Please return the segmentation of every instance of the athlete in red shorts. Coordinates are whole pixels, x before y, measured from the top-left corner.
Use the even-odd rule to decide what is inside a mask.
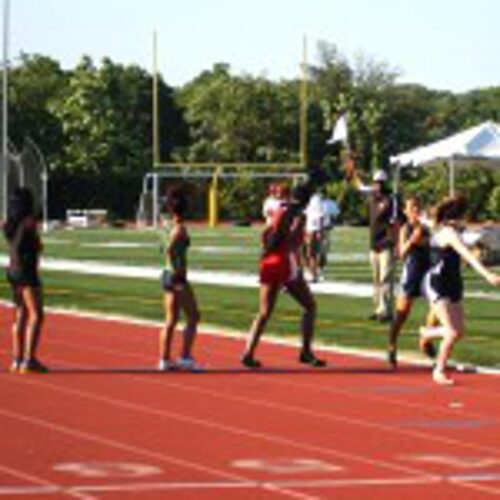
[[[293,190],[291,203],[282,206],[275,212],[271,225],[264,230],[263,239],[264,252],[260,262],[260,298],[259,311],[251,327],[249,339],[244,353],[241,359],[242,364],[249,368],[258,368],[262,365],[254,356],[257,345],[274,308],[280,290],[284,287],[292,298],[296,300],[303,310],[301,326],[302,332],[302,346],[298,361],[302,363],[317,367],[325,366],[326,362],[316,357],[312,350],[312,342],[314,334],[314,325],[316,313],[316,304],[308,285],[304,279],[301,271],[300,254],[300,247],[303,241],[303,235],[305,218],[301,211],[297,210],[297,205],[302,205],[301,200],[306,195],[302,185]]]

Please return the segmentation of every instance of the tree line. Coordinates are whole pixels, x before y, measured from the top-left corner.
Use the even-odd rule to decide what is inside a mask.
[[[106,208],[116,218],[134,218],[143,175],[152,169],[152,109],[153,75],[136,65],[123,65],[106,58],[97,63],[85,55],[73,70],[64,70],[56,60],[40,54],[21,54],[9,74],[9,135],[14,144],[21,147],[26,137],[33,139],[41,148],[50,166],[50,216],[61,218],[66,208]],[[500,119],[500,87],[483,88],[460,94],[429,89],[421,85],[397,83],[398,73],[385,63],[361,56],[351,60],[344,56],[333,43],[319,42],[317,62],[308,66],[308,167],[321,166],[331,173],[330,194],[341,202],[345,219],[357,222],[365,217],[363,206],[342,179],[342,150],[327,145],[326,140],[339,113],[347,109],[352,148],[359,154],[360,169],[367,175],[376,168],[389,168],[389,156],[435,140],[484,121]],[[228,64],[218,63],[180,87],[172,87],[160,76],[158,86],[160,137],[160,155],[163,162],[299,162],[300,96],[301,78],[274,81],[262,76],[233,74]],[[500,199],[499,174],[482,168],[459,171],[458,185],[471,199],[471,216],[479,219],[500,217]],[[254,196],[242,196],[242,192],[263,193],[263,182],[241,179],[222,185],[223,213],[256,218],[259,210]],[[422,193],[425,201],[433,202],[447,191],[446,175],[428,172],[410,173],[404,184],[406,191]]]

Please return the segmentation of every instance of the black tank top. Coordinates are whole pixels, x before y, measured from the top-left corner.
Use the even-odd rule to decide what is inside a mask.
[[[449,297],[457,300],[461,298],[463,294],[463,282],[461,270],[461,257],[451,246],[441,247],[435,243],[431,243],[431,283],[434,289],[443,297]]]
[[[429,231],[425,226],[422,226],[424,240],[417,245],[413,245],[404,261],[410,265],[414,265],[425,270],[429,268],[431,260],[430,256]],[[410,238],[416,226],[407,223],[404,228],[406,240]]]

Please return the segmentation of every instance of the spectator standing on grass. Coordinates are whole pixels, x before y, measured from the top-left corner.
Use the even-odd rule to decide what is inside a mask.
[[[307,270],[309,271],[311,281],[314,283],[318,282],[320,277],[320,263],[322,236],[322,227],[324,214],[323,209],[322,196],[319,191],[312,195],[305,210],[305,215],[306,219],[305,226],[305,253]]]
[[[340,214],[340,210],[337,203],[333,200],[323,195],[322,198],[322,210],[321,233],[320,258],[319,265],[321,270],[325,268],[328,262],[328,255],[330,247],[330,236],[334,227],[335,221]]]
[[[7,220],[3,228],[9,251],[9,262],[7,270],[7,278],[12,289],[15,308],[15,319],[12,327],[13,347],[13,358],[11,366],[11,372],[31,373],[42,373],[48,371],[47,367],[38,360],[37,353],[40,340],[44,316],[43,309],[43,294],[42,285],[39,275],[39,257],[42,250],[42,245],[37,228],[33,196],[30,190],[26,188],[17,188],[9,200]]]
[[[159,371],[167,371],[177,369],[192,371],[197,371],[201,370],[194,360],[192,354],[193,346],[197,332],[197,328],[200,318],[195,294],[187,278],[187,252],[190,245],[190,238],[184,222],[184,218],[187,208],[187,200],[184,193],[180,189],[174,188],[167,193],[166,207],[171,219],[171,224],[164,247],[166,262],[165,268],[162,273],[161,282],[164,295],[165,323],[160,335],[160,354]],[[171,358],[171,352],[173,337],[181,310],[186,314],[186,325],[183,332],[182,356],[174,363]]]
[[[398,232],[398,224],[394,217],[394,202],[388,184],[388,177],[386,172],[380,169],[373,173],[371,186],[363,184],[356,171],[353,158],[349,158],[346,171],[359,192],[368,196],[369,210],[370,250],[370,261],[372,270],[374,311],[368,318],[382,322],[390,322],[392,318],[392,275],[394,271],[394,261],[393,254]]]
[[[309,287],[302,274],[300,260],[300,249],[302,245],[305,220],[303,209],[308,200],[309,194],[304,185],[294,187],[290,202],[282,206],[276,211],[271,225],[265,229],[263,236],[263,252],[260,263],[259,311],[250,329],[249,337],[245,351],[241,358],[242,364],[246,367],[254,369],[262,366],[260,361],[255,358],[255,352],[261,337],[274,309],[280,291],[284,288],[289,294],[303,309],[301,325],[302,341],[302,347],[299,356],[299,362],[316,367],[322,367],[326,365],[325,361],[317,358],[312,351],[312,345],[316,312],[316,304]]]
[[[441,339],[435,365],[432,376],[435,382],[442,385],[453,385],[453,380],[447,376],[446,371],[448,361],[456,342],[465,335],[465,319],[462,301],[463,297],[463,281],[461,273],[461,259],[465,261],[479,274],[493,286],[500,286],[500,276],[488,270],[468,248],[463,241],[461,233],[462,229],[461,225],[467,209],[467,202],[465,196],[459,195],[453,197],[445,198],[437,207],[435,211],[436,230],[431,239],[431,266],[424,279],[424,292],[430,303],[432,311],[439,321],[439,326],[428,326],[420,328],[420,347],[425,351],[430,342],[436,339]]]

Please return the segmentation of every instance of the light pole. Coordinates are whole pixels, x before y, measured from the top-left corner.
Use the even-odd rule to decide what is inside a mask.
[[[8,66],[9,44],[9,27],[10,5],[10,0],[4,0],[3,7],[3,61],[2,84],[2,149],[1,153],[2,157],[2,207],[3,220],[7,220],[8,194],[8,175],[9,165],[8,142]]]

